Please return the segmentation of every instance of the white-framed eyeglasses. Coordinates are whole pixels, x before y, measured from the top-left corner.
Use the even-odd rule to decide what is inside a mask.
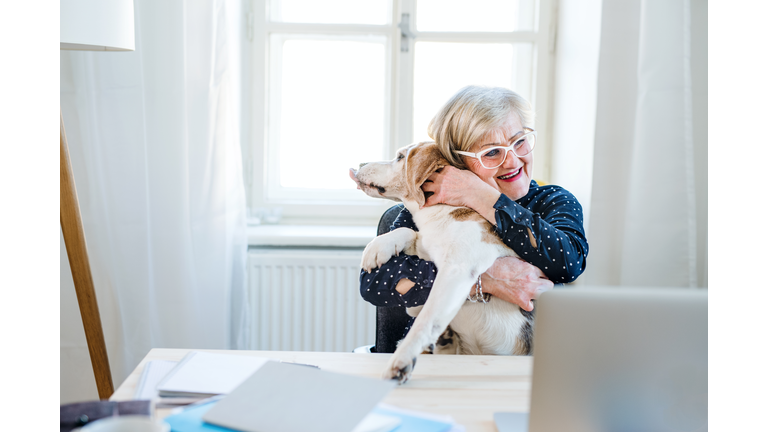
[[[514,144],[507,146],[496,146],[484,149],[482,152],[475,153],[460,151],[453,151],[458,154],[478,159],[483,167],[487,169],[497,168],[503,164],[509,151],[511,151],[518,157],[522,157],[526,156],[532,152],[536,143],[536,130],[528,129],[530,131],[515,140]]]

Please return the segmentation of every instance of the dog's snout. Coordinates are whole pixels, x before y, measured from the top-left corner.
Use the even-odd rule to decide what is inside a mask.
[[[360,163],[359,168],[361,168],[366,165],[368,164],[366,163]]]

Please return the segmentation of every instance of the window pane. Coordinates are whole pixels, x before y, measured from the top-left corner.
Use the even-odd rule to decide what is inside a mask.
[[[460,89],[468,85],[500,86],[514,90],[531,102],[533,73],[532,59],[533,55],[532,43],[505,44],[417,42],[415,46],[414,87],[414,141],[428,140],[427,127],[429,122],[443,104]]]
[[[312,23],[359,24],[384,25],[389,23],[391,1],[385,0],[272,0],[270,7],[271,20],[279,22]]]
[[[417,0],[416,14],[418,31],[486,32],[534,31],[535,19],[535,0]]]
[[[386,117],[385,38],[364,38],[367,40],[311,39],[283,39],[273,36],[277,40],[271,45],[281,52],[281,70],[273,80],[273,91],[270,97],[277,98],[279,117],[277,131],[272,131],[272,142],[277,144],[280,174],[279,179],[280,186],[291,188],[336,189],[355,189],[355,184],[348,178],[348,169],[366,161],[381,160],[383,156]]]

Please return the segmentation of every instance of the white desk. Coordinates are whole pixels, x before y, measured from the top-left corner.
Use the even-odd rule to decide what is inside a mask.
[[[451,416],[470,431],[496,431],[492,413],[500,411],[528,412],[531,385],[532,357],[421,355],[411,379],[404,385],[395,388],[383,402],[403,408]],[[317,365],[324,370],[341,373],[378,378],[391,354],[371,354],[308,352],[246,351],[228,351],[200,350],[205,351],[274,358],[286,361]],[[118,388],[110,399],[116,401],[131,400],[145,363],[151,360],[181,360],[191,349],[153,349]],[[160,418],[167,416],[170,410],[158,408],[156,415]]]

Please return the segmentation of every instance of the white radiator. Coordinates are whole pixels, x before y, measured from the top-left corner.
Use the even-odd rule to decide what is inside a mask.
[[[361,299],[359,292],[359,275],[362,250],[328,249],[251,248],[249,252],[249,294],[252,322],[250,349],[261,350],[350,352],[357,347],[374,344],[376,320],[374,306]]]

